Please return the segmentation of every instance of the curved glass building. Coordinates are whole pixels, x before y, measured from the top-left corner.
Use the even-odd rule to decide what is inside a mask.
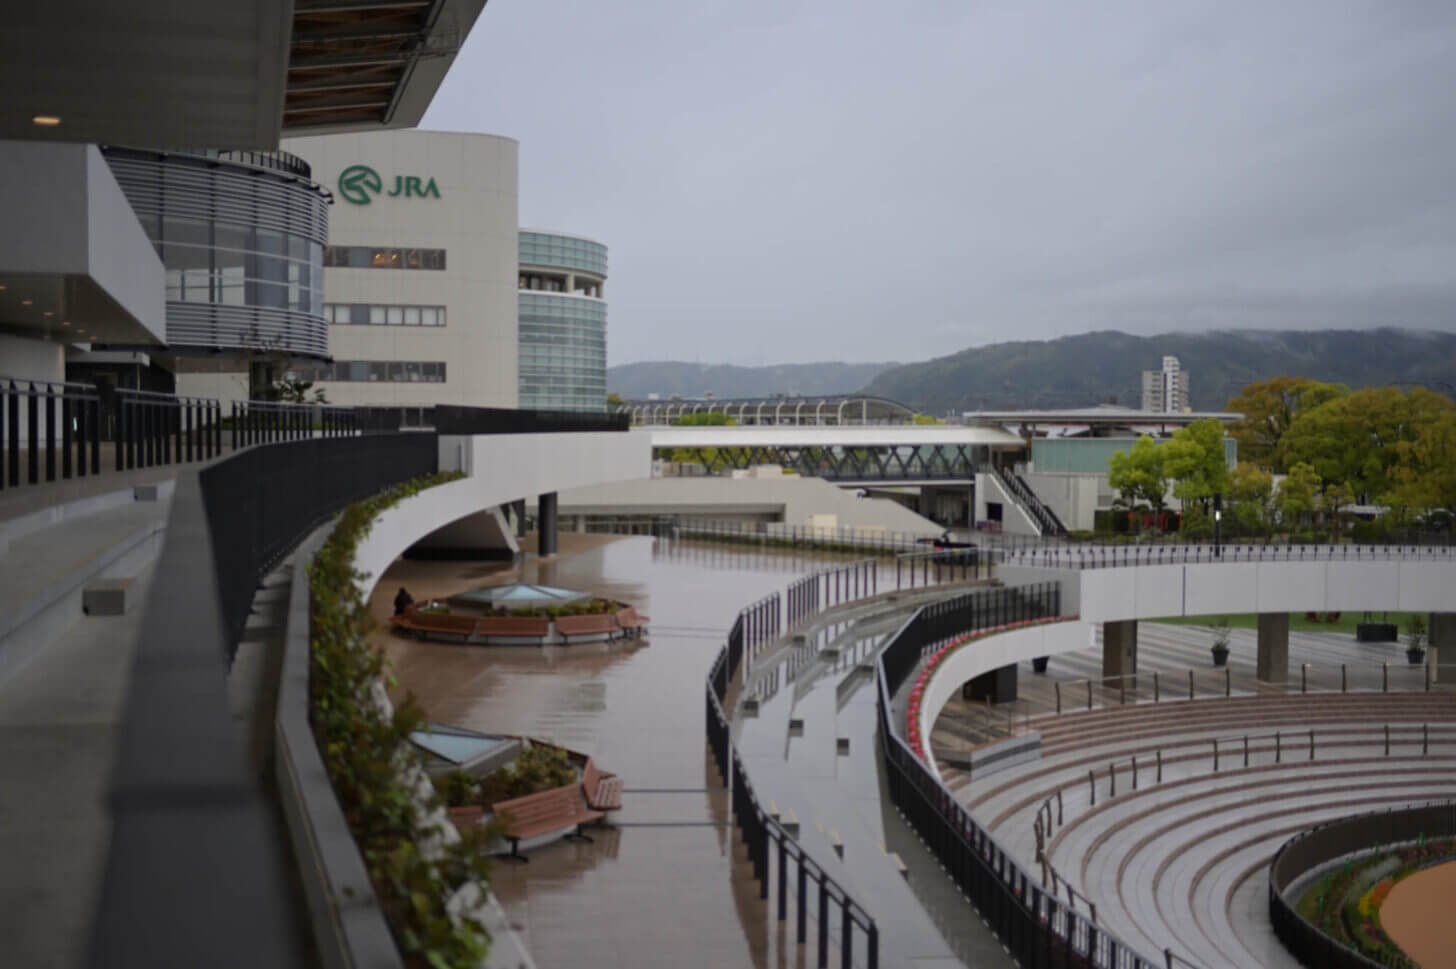
[[[165,266],[167,348],[179,358],[178,374],[187,372],[186,359],[246,361],[263,354],[284,359],[328,358],[328,329],[323,310],[322,280],[324,251],[328,235],[328,194],[312,181],[308,163],[285,152],[189,152],[107,147],[103,150],[110,169]]]
[[[604,412],[606,393],[606,345],[607,305],[602,295],[607,271],[607,246],[585,238],[558,233],[522,229],[519,234],[519,407],[528,408]]]

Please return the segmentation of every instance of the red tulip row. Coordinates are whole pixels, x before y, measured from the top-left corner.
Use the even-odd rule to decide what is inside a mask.
[[[919,728],[921,705],[924,691],[935,671],[948,656],[967,644],[1002,633],[1034,626],[1079,619],[1078,615],[1062,617],[1049,617],[1025,620],[979,630],[956,638],[935,652],[924,666],[911,690],[907,712],[907,736],[911,747],[922,760],[929,760]]]

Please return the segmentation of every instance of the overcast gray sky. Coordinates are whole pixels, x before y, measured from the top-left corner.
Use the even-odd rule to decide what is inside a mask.
[[[490,0],[421,127],[499,133],[520,139],[522,224],[584,234],[610,246],[609,364],[664,358],[750,364],[825,360],[912,361],[1000,340],[1048,338],[1107,327],[1142,333],[1233,327],[1288,328],[1395,326],[1456,330],[1456,2],[1308,0],[1118,2],[771,0]]]

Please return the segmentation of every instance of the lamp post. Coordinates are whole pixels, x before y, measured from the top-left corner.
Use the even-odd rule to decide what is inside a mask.
[[[1213,505],[1215,557],[1221,558],[1221,532],[1222,498],[1222,494],[1215,494],[1213,497]]]

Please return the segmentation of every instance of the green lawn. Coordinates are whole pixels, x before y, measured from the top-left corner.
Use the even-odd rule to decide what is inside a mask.
[[[1353,636],[1358,623],[1365,621],[1361,612],[1343,612],[1337,623],[1310,622],[1303,613],[1290,613],[1290,630],[1295,631],[1328,632],[1344,632]],[[1193,626],[1208,626],[1218,616],[1188,617],[1179,616],[1145,620],[1151,622]],[[1371,621],[1397,623],[1403,637],[1406,622],[1411,614],[1403,612],[1371,613]],[[1231,614],[1226,617],[1231,628],[1244,629],[1257,629],[1257,614]]]

